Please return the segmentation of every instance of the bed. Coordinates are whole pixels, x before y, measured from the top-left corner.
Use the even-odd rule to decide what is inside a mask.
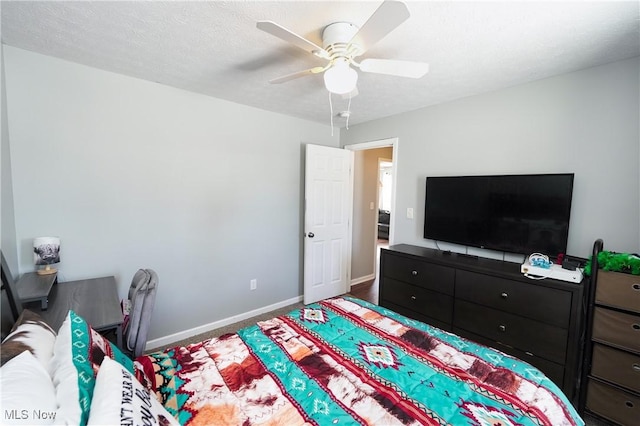
[[[39,342],[37,350],[25,351],[2,366],[2,402],[6,423],[23,424],[126,424],[249,425],[447,425],[583,425],[583,421],[559,389],[537,369],[515,358],[361,300],[336,296],[220,337],[144,355],[132,361],[97,333],[72,310],[58,332],[38,326],[38,318],[29,317],[16,331],[23,345],[27,344],[25,329]],[[21,423],[20,413],[27,413],[26,423]],[[32,394],[37,385],[37,400]]]
[[[538,370],[520,360],[358,299],[339,297],[320,302],[224,336],[184,347],[177,347],[143,356],[137,360],[162,404],[181,424],[295,425],[300,424],[335,425],[346,424],[403,425],[570,425],[583,423],[561,391]]]

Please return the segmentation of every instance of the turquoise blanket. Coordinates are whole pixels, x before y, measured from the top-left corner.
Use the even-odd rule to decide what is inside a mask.
[[[166,408],[184,424],[235,424],[258,425],[292,424],[339,425],[365,424],[372,425],[584,425],[582,420],[557,386],[536,368],[513,357],[357,299],[339,297],[320,302],[241,330],[234,334],[146,356],[141,362],[154,365],[156,390]]]

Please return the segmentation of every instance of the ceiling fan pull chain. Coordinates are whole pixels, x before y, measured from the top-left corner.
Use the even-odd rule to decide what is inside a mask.
[[[346,128],[348,131],[349,127],[349,120],[351,112],[350,108],[351,104],[352,97],[350,92],[349,97],[349,98],[347,110],[348,113],[346,119]]]
[[[330,92],[328,92],[329,96],[330,114],[331,133],[331,136],[333,136],[334,127],[333,124],[333,116],[332,97],[332,93]]]

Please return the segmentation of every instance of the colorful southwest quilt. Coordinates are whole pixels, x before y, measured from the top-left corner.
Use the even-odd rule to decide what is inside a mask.
[[[580,425],[584,423],[559,389],[536,368],[515,358],[361,300],[337,296],[224,336],[184,347],[177,347],[137,358],[161,403],[181,424],[196,425],[483,425],[489,426],[526,425]]]

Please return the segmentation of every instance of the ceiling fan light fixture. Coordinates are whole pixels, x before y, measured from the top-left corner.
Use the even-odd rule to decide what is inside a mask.
[[[332,66],[324,72],[324,80],[326,89],[330,92],[336,94],[346,94],[352,92],[356,87],[358,78],[358,74],[354,69],[349,66],[349,61],[345,58],[340,58],[335,60]]]

